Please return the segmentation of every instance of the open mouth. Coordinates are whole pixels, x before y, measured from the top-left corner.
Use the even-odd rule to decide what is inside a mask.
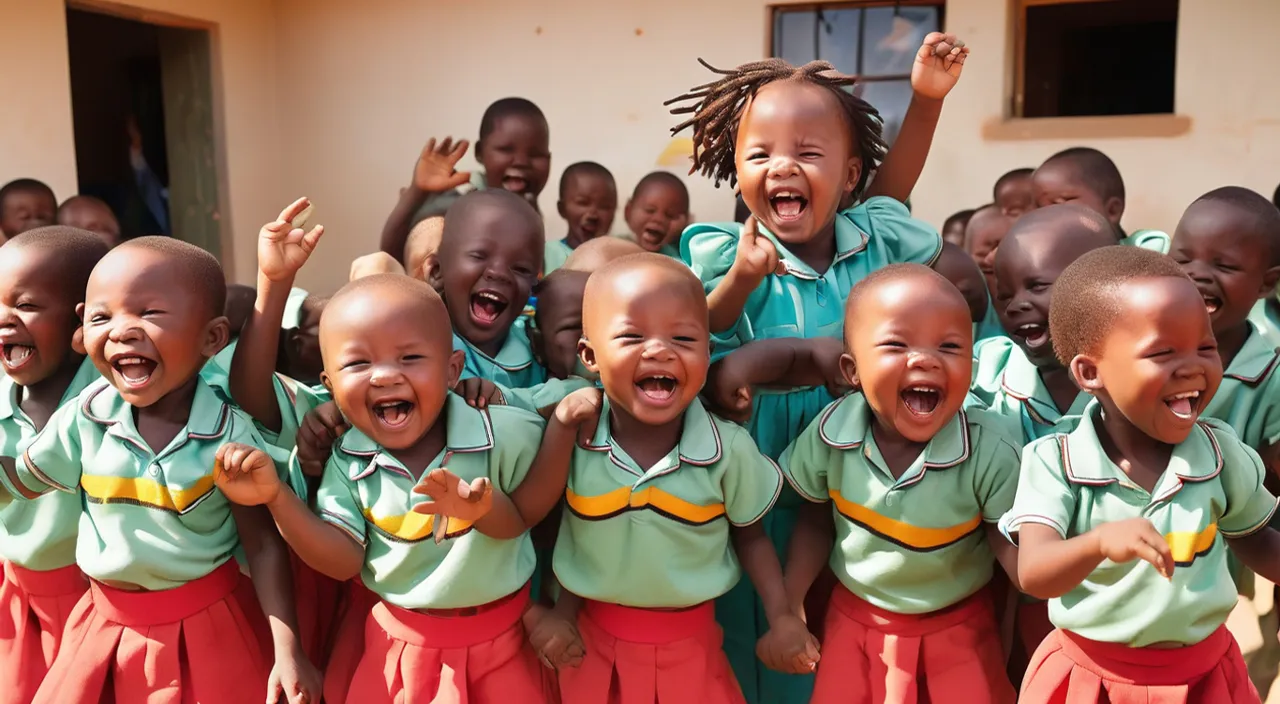
[[[1206,310],[1211,316],[1220,309],[1222,305],[1222,301],[1220,298],[1207,294],[1202,294]]]
[[[640,243],[644,246],[651,249],[655,249],[661,246],[666,239],[667,233],[665,229],[651,226],[646,228],[641,232]]]
[[[5,368],[10,371],[15,371],[23,367],[33,359],[35,348],[31,346],[19,344],[3,344],[3,363]]]
[[[388,400],[378,402],[373,405],[374,416],[384,425],[391,429],[397,429],[407,424],[414,406],[411,402],[403,400]]]
[[[770,196],[769,201],[771,207],[778,219],[782,221],[793,221],[798,219],[807,211],[808,200],[795,191],[788,191],[784,190]]]
[[[473,320],[482,325],[486,326],[493,325],[509,307],[509,303],[506,298],[495,292],[486,290],[472,294],[470,302],[470,310]]]
[[[593,237],[598,233],[599,225],[596,221],[585,221],[579,224],[579,229],[582,234],[588,237]]]
[[[904,405],[910,413],[916,416],[926,417],[932,414],[937,408],[941,400],[941,389],[932,386],[916,385],[903,390],[900,395]]]
[[[117,357],[111,361],[111,364],[127,388],[138,389],[146,386],[158,365],[155,361],[140,356],[132,355]]]
[[[642,395],[649,401],[660,404],[665,404],[674,398],[678,384],[676,378],[666,375],[658,374],[640,379],[636,384]]]
[[[528,191],[529,184],[528,180],[524,177],[516,174],[505,174],[502,180],[502,187],[508,191],[519,194],[523,194]]]
[[[1201,395],[1201,391],[1189,391],[1173,395],[1164,399],[1164,401],[1174,415],[1181,419],[1188,420],[1194,419],[1198,414],[1198,408]]]
[[[1014,335],[1022,340],[1028,349],[1038,349],[1044,346],[1049,340],[1049,330],[1046,325],[1038,323],[1028,323],[1017,327],[1014,332]]]

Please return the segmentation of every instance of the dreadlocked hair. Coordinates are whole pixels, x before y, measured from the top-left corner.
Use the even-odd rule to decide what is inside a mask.
[[[738,128],[747,102],[762,87],[775,81],[803,81],[828,89],[838,99],[849,127],[856,154],[862,160],[863,168],[854,193],[860,196],[871,174],[879,165],[888,150],[882,132],[882,119],[874,106],[845,89],[857,84],[857,77],[840,73],[827,61],[813,61],[798,68],[783,60],[775,58],[747,63],[731,70],[717,69],[701,58],[698,63],[723,78],[693,88],[689,92],[664,102],[664,106],[685,103],[671,109],[672,115],[693,115],[670,130],[673,135],[693,127],[693,165],[689,173],[699,172],[711,178],[717,187],[724,180],[736,186],[735,146]]]

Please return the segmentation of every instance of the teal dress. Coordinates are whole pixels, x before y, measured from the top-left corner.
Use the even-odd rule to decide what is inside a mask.
[[[531,316],[527,311],[516,319],[496,357],[491,357],[455,333],[453,337],[453,349],[464,351],[464,365],[460,379],[479,377],[509,388],[525,388],[535,386],[548,380],[545,368],[534,359],[527,332]]]
[[[995,304],[988,291],[987,296],[988,303],[985,315],[982,321],[974,324],[974,343],[976,344],[980,341],[995,337],[1003,337],[1007,335],[1002,326],[996,310]]]
[[[886,197],[876,197],[838,214],[835,223],[836,255],[824,274],[816,271],[789,252],[770,232],[760,231],[775,244],[787,273],[768,276],[749,296],[742,316],[732,328],[713,335],[713,361],[718,361],[742,345],[755,340],[787,338],[843,337],[844,302],[852,286],[870,273],[889,264],[911,262],[931,265],[940,253],[943,242],[935,229],[911,217],[902,203]],[[755,643],[768,629],[763,610],[749,580],[745,579],[717,601],[717,616],[725,631],[725,650],[750,704],[787,704],[808,702],[812,689],[812,676],[786,675],[768,670],[755,658]],[[748,430],[763,454],[776,459],[833,399],[823,387],[786,390],[757,390]],[[733,263],[742,226],[736,223],[692,225],[683,233],[680,254],[710,292],[725,276]],[[764,526],[780,555],[784,556],[802,499],[787,487],[773,510],[765,517]]]

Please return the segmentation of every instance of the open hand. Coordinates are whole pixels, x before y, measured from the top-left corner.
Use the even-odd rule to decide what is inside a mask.
[[[214,482],[230,502],[245,506],[267,505],[278,496],[281,485],[274,463],[264,450],[239,443],[226,443],[217,449],[214,465]]]
[[[491,405],[505,405],[506,401],[503,392],[493,381],[476,377],[460,380],[454,388],[454,392],[463,398],[472,408],[484,409]]]
[[[771,626],[768,632],[758,640],[756,650],[758,658],[768,667],[776,671],[795,674],[807,674],[813,672],[820,658],[820,648],[817,639],[810,634],[805,623],[798,616],[787,616]]]
[[[469,484],[446,468],[437,468],[427,473],[412,490],[415,494],[425,494],[430,498],[413,506],[412,510],[417,513],[435,515],[434,538],[437,545],[443,541],[447,533],[449,518],[454,518],[467,523],[473,523],[485,517],[492,508],[493,500],[492,484],[487,477],[477,478]]]
[[[911,83],[914,93],[922,97],[939,100],[943,99],[956,84],[962,72],[964,62],[971,50],[953,34],[933,32],[926,36],[917,54],[911,73]]]
[[[323,469],[331,454],[333,444],[349,427],[334,402],[329,401],[313,409],[304,416],[296,438],[297,455],[301,468],[305,475],[318,478],[323,475]]]
[[[413,186],[423,193],[441,193],[458,187],[468,182],[470,178],[470,173],[457,171],[455,167],[468,150],[469,144],[468,140],[460,140],[456,143],[449,137],[438,143],[435,138],[429,139],[416,162],[413,177]]]
[[[760,234],[758,220],[752,215],[744,225],[738,244],[734,262],[732,267],[741,273],[750,276],[753,281],[758,281],[770,274],[784,274],[786,270],[785,265],[781,262],[775,245],[769,238]]]
[[[306,262],[317,245],[324,230],[323,226],[317,225],[308,232],[294,226],[294,220],[312,205],[306,197],[297,200],[282,211],[276,220],[266,224],[260,230],[257,249],[259,270],[271,281],[284,281],[292,279]]]
[[[1151,521],[1145,518],[1132,518],[1126,520],[1100,524],[1094,531],[1101,556],[1116,563],[1124,563],[1139,559],[1146,561],[1155,567],[1158,573],[1170,580],[1175,566],[1169,546],[1164,536],[1157,531]]]

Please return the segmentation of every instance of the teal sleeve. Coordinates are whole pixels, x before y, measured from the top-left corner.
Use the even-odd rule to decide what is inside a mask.
[[[735,526],[750,525],[760,520],[774,504],[780,493],[783,481],[779,468],[774,462],[760,453],[755,443],[744,430],[726,423],[721,428],[726,455],[720,461],[726,467],[721,479],[727,518]]]
[[[321,482],[317,492],[315,511],[321,519],[341,529],[362,546],[367,544],[366,520],[359,499],[356,485],[349,475],[349,459],[336,450],[334,454],[326,464]]]
[[[974,475],[974,487],[975,495],[981,506],[984,521],[994,523],[999,521],[1006,512],[1013,508],[1020,468],[1020,450],[997,425],[999,419],[982,417],[994,415],[978,410],[967,412],[971,421],[970,428],[971,439],[978,462]]]
[[[971,394],[987,406],[992,405],[1001,387],[1004,369],[1009,357],[1009,346],[1014,344],[1006,338],[993,338],[979,342],[974,348],[974,360],[970,390]]]
[[[832,448],[824,442],[821,436],[821,424],[826,416],[825,410],[785,449],[779,460],[783,475],[800,496],[812,502],[825,502],[830,500],[829,470],[840,462],[840,457],[832,457]]]
[[[680,257],[691,269],[703,284],[704,292],[709,294],[723,281],[734,261],[742,226],[736,223],[700,223],[689,226],[682,235],[680,246]],[[723,331],[712,331],[712,361],[718,361],[732,351],[754,339],[749,318],[745,311],[733,327]],[[763,282],[752,295],[751,300],[760,295],[765,284]],[[753,303],[749,298],[747,309]]]
[[[509,494],[523,481],[529,470],[541,444],[544,428],[542,418],[533,413],[512,407],[495,406],[488,409],[492,427],[494,447],[490,452],[489,478],[499,490]]]
[[[79,424],[83,416],[81,403],[78,399],[60,407],[24,453],[22,461],[15,463],[18,481],[33,494],[46,493],[52,489],[73,493],[78,491],[82,470],[82,445]]]
[[[1266,526],[1277,508],[1277,499],[1264,486],[1265,469],[1257,453],[1242,442],[1231,432],[1216,432],[1210,430],[1220,448],[1223,460],[1220,479],[1226,498],[1226,509],[1218,521],[1219,530],[1225,537],[1232,538],[1247,536]]]
[[[893,263],[917,263],[931,267],[942,251],[942,240],[937,230],[923,221],[913,218],[904,204],[890,197],[876,196],[840,214],[853,220],[858,227],[887,250],[889,261]]]
[[[1039,439],[1027,446],[1023,452],[1019,479],[1013,506],[1000,520],[1000,530],[1016,544],[1016,535],[1023,524],[1030,523],[1042,524],[1054,529],[1064,539],[1068,538],[1078,501],[1075,492],[1066,478],[1059,441],[1062,435],[1052,435]]]
[[[506,405],[527,411],[537,413],[546,408],[553,407],[574,391],[593,386],[593,382],[583,378],[574,376],[566,379],[551,379],[532,387],[517,389],[511,389],[499,384],[495,384],[503,395]]]

